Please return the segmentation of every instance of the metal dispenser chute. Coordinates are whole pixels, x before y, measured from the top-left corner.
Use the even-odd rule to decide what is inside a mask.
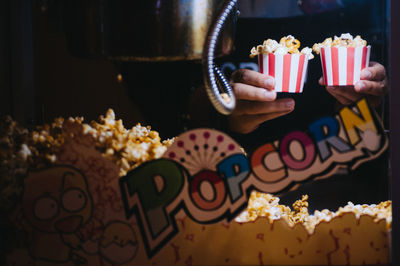
[[[236,3],[237,5],[237,0],[228,0],[214,24],[210,29],[208,38],[205,44],[205,47],[203,51],[203,67],[204,83],[209,99],[218,112],[225,115],[229,114],[234,110],[236,102],[232,89],[219,67],[214,64],[215,47],[216,47],[220,33],[227,19],[232,12],[237,12]],[[229,99],[223,99],[220,93],[227,93]]]

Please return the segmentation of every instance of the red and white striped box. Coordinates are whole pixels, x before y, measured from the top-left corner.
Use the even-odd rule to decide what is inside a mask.
[[[300,53],[296,54],[269,54],[258,54],[259,66],[259,72],[267,74],[275,78],[275,92],[301,93],[303,91],[304,83],[306,77],[308,62],[308,55]]]
[[[358,47],[322,47],[321,49],[320,56],[322,65],[324,81],[327,86],[351,86],[356,84],[360,80],[360,76],[361,70],[368,66],[369,62],[371,47],[369,46],[362,46]]]

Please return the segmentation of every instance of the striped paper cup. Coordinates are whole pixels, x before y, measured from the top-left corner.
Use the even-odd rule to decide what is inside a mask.
[[[303,91],[304,83],[306,77],[308,62],[308,55],[300,54],[261,54],[258,56],[259,64],[259,72],[267,74],[275,78],[275,92],[301,93]]]
[[[322,47],[320,54],[323,72],[324,81],[327,86],[349,86],[353,85],[360,80],[360,74],[361,70],[368,66],[369,62],[371,47],[369,46],[361,46],[359,47]]]

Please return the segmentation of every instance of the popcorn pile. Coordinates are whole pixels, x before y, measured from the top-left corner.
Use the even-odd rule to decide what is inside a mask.
[[[391,227],[392,219],[392,209],[391,205],[392,205],[391,201],[385,201],[377,205],[375,204],[368,205],[366,204],[361,204],[363,205],[358,204],[354,205],[352,202],[348,202],[347,206],[342,207],[341,206],[337,212],[339,214],[340,214],[348,212],[352,212],[355,213],[357,218],[359,218],[361,214],[362,215],[367,215],[375,217],[374,221],[377,221],[381,219],[386,219],[386,224],[387,222],[388,227]]]
[[[253,191],[250,196],[248,204],[248,208],[237,217],[236,216],[236,221],[241,223],[244,222],[254,221],[259,217],[268,217],[271,223],[274,220],[283,219],[287,221],[289,225],[293,225],[300,222],[304,222],[309,215],[308,212],[308,195],[303,195],[301,200],[298,200],[292,205],[294,210],[292,211],[290,207],[283,205],[279,205],[279,198],[272,195]]]
[[[13,208],[13,204],[22,192],[23,179],[27,173],[28,167],[28,163],[27,159],[31,156],[31,151],[26,145],[29,133],[28,130],[21,127],[9,117],[6,117],[0,120],[0,212],[4,212]]]
[[[331,37],[325,39],[322,43],[318,43],[314,44],[312,50],[318,54],[320,53],[321,47],[355,47],[366,46],[367,42],[364,40],[358,35],[354,38],[353,37],[350,33],[342,33],[340,37],[334,36],[334,40],[333,41]]]
[[[158,132],[151,130],[150,126],[144,127],[139,124],[129,130],[123,126],[122,120],[115,120],[115,114],[110,108],[107,112],[105,117],[101,116],[99,123],[93,121],[90,125],[86,124],[83,124],[83,128],[84,134],[90,134],[95,140],[96,148],[105,156],[117,164],[120,168],[120,175],[122,176],[142,163],[154,159],[160,158],[169,146],[173,143],[173,139],[168,139],[163,141],[162,142]]]
[[[49,166],[57,161],[57,155],[64,143],[69,139],[82,142],[91,145],[120,167],[120,176],[124,176],[129,171],[146,161],[159,158],[172,143],[173,139],[161,141],[160,134],[149,127],[144,127],[138,124],[131,129],[125,129],[121,120],[116,120],[113,110],[109,109],[105,117],[101,116],[99,122],[94,121],[89,124],[85,124],[82,117],[64,119],[60,118],[55,119],[53,123],[40,126],[31,132],[19,126],[8,116],[0,122],[0,210],[11,209],[13,204],[22,192],[23,181],[28,169],[37,169]]]
[[[36,130],[32,131],[29,137],[27,144],[32,156],[29,159],[29,163],[31,168],[41,168],[50,165],[56,161],[56,155],[60,148],[64,144],[66,137],[73,137],[72,132],[67,133],[64,129],[66,123],[63,118],[57,118],[50,124],[46,124],[42,126],[38,126]],[[69,124],[75,124],[80,125],[84,119],[80,117],[75,118],[70,118],[67,120]]]
[[[268,217],[271,223],[275,220],[283,219],[287,222],[289,226],[293,226],[299,223],[303,224],[304,226],[310,234],[314,232],[315,227],[322,221],[329,221],[333,218],[349,212],[354,213],[357,219],[362,215],[368,215],[374,217],[374,221],[378,221],[382,219],[386,219],[386,223],[389,229],[391,227],[392,215],[391,201],[386,201],[377,205],[375,204],[369,205],[365,204],[361,205],[355,205],[350,202],[345,206],[340,208],[335,212],[325,209],[321,211],[316,210],[312,216],[308,212],[308,195],[303,195],[301,200],[297,200],[293,205],[293,212],[290,207],[279,204],[279,198],[272,195],[258,192],[252,192],[249,200],[247,209],[234,220],[239,223],[254,221],[259,217]]]
[[[259,46],[251,48],[250,57],[252,58],[260,54],[271,54],[269,53],[278,54],[296,54],[301,53],[307,55],[309,60],[314,58],[312,53],[312,49],[308,47],[304,47],[301,51],[299,50],[300,46],[300,41],[296,39],[291,35],[281,38],[279,44],[277,41],[270,39],[265,40],[262,45],[257,45]]]

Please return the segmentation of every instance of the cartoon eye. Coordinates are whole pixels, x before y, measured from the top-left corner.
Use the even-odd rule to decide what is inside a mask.
[[[53,198],[49,196],[46,196],[38,198],[34,204],[34,216],[40,220],[48,220],[52,219],[57,216],[59,209],[59,207],[57,201]]]
[[[81,189],[77,188],[70,188],[65,191],[62,196],[62,204],[65,210],[72,212],[76,212],[81,210],[86,206],[87,202],[87,197],[83,191]]]

